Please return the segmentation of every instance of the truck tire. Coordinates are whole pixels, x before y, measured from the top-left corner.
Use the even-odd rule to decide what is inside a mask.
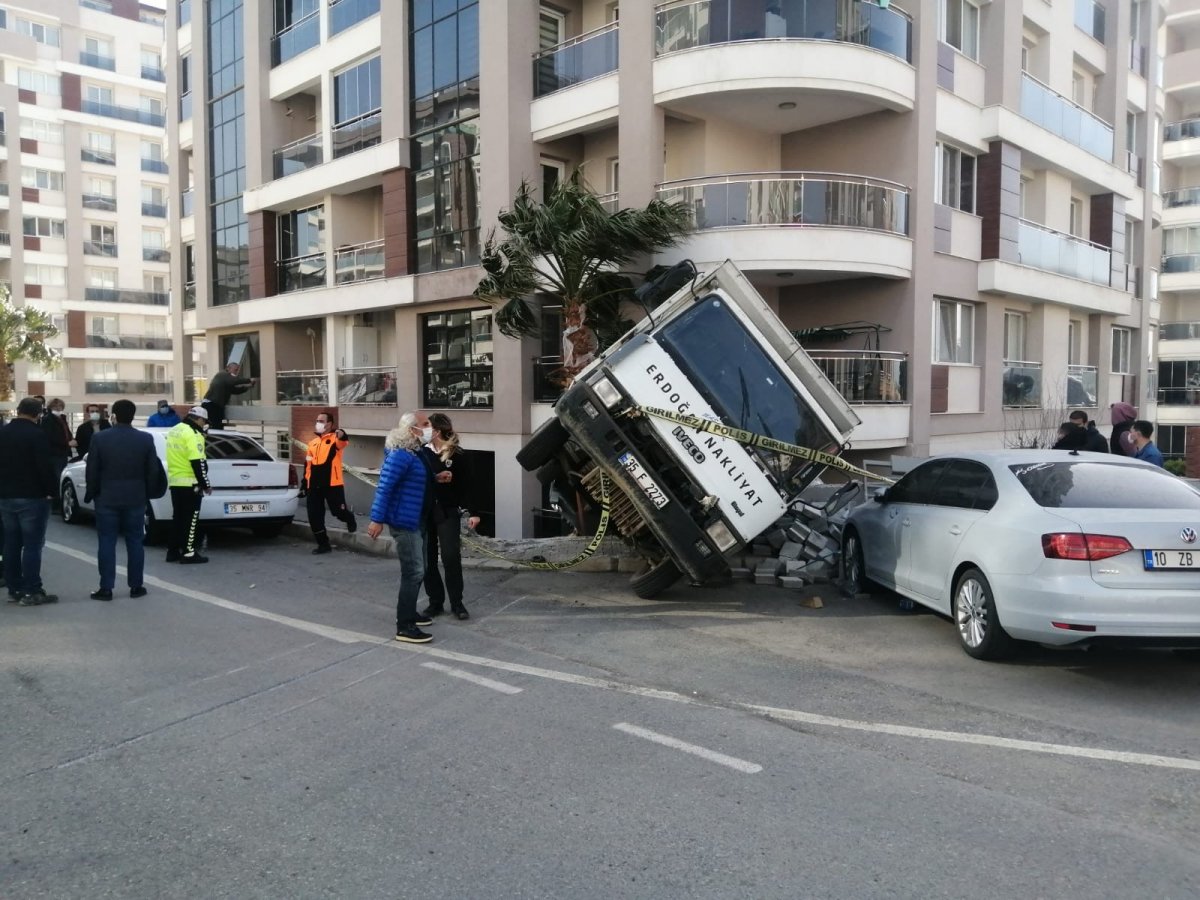
[[[539,427],[516,455],[517,462],[527,471],[536,471],[552,459],[566,443],[569,437],[569,433],[557,418],[552,418]]]
[[[635,594],[641,599],[653,599],[669,588],[682,577],[682,573],[671,559],[665,558],[656,564],[650,566],[644,571],[633,576],[630,583]]]

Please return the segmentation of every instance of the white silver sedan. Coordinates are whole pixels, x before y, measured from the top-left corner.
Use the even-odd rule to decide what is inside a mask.
[[[246,435],[231,431],[211,431],[206,434],[206,451],[213,494],[202,499],[201,524],[208,526],[245,526],[261,536],[276,536],[293,519],[297,507],[299,488],[298,472],[289,462],[275,460],[259,442]],[[81,459],[68,465],[64,470],[60,485],[61,510],[64,522],[73,523],[81,520],[81,514],[92,510],[92,504],[83,502],[86,495],[86,461]],[[169,494],[150,501],[146,512],[147,540],[153,542],[164,537],[172,519],[171,499]],[[154,439],[159,458],[165,462],[165,438],[168,428],[144,428]]]
[[[995,659],[1010,654],[1015,640],[1061,645],[1105,641],[1172,646],[1200,646],[1200,493],[1163,469],[1134,460],[1102,454],[1047,450],[1018,450],[933,458],[915,467],[894,485],[851,513],[842,535],[842,567],[848,589],[858,591],[873,581],[953,619],[964,651],[977,659]]]

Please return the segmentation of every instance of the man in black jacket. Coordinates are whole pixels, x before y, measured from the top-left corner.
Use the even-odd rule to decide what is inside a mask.
[[[135,404],[123,398],[112,405],[115,427],[96,434],[92,439],[86,465],[86,500],[93,500],[98,537],[99,589],[90,595],[94,600],[108,601],[112,599],[116,573],[116,544],[118,535],[124,535],[127,557],[127,579],[131,598],[145,596],[147,592],[143,584],[144,562],[144,515],[149,500],[166,492],[166,478],[151,434],[133,429],[132,422],[136,411]]]
[[[56,486],[61,479],[62,472],[69,460],[77,455],[76,450],[77,444],[66,418],[64,401],[59,398],[52,398],[46,406],[40,420],[40,426],[47,436],[49,445],[49,456],[53,468],[54,482]],[[54,506],[59,502],[57,487],[52,496]]]
[[[1090,421],[1085,411],[1081,410],[1073,410],[1069,417],[1069,421],[1085,429],[1086,433],[1086,443],[1081,449],[1087,451],[1105,453],[1109,453],[1109,441],[1098,430],[1094,421]]]
[[[0,516],[3,520],[5,541],[4,562],[10,602],[16,602],[23,606],[33,606],[57,602],[57,596],[44,592],[41,576],[41,557],[50,510],[50,497],[57,493],[57,479],[48,436],[37,424],[41,406],[34,398],[23,398],[18,405],[16,418],[0,429]]]
[[[220,430],[224,427],[226,407],[233,395],[247,392],[257,379],[240,377],[240,365],[236,363],[229,363],[223,372],[216,374],[211,381],[203,401],[203,406],[207,410],[209,427],[214,430]]]
[[[75,451],[75,456],[84,456],[88,454],[93,436],[101,431],[107,430],[113,426],[102,414],[99,406],[88,404],[84,408],[85,420],[77,429],[75,435],[76,446]]]

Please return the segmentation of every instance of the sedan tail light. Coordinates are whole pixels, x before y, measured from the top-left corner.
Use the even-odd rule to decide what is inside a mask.
[[[288,465],[288,488],[299,488],[299,479],[297,469],[297,467],[293,465]]]
[[[1118,536],[1089,534],[1073,532],[1044,534],[1041,539],[1045,558],[1096,561],[1119,555],[1132,550],[1132,545],[1126,538]]]

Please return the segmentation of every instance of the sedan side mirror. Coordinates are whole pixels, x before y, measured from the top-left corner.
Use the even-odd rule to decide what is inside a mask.
[[[885,489],[875,494],[873,498],[875,502],[882,504],[887,502],[889,498],[889,489]]]

